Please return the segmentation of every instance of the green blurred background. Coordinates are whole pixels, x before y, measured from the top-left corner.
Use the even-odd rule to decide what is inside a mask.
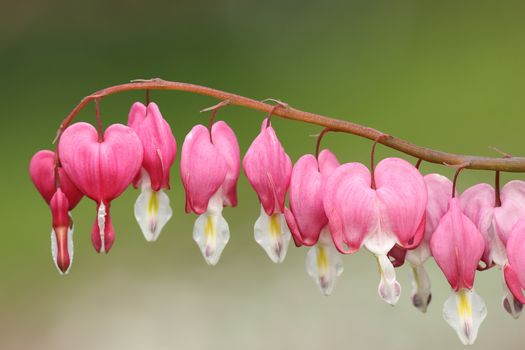
[[[90,245],[90,232],[96,205],[85,199],[73,213],[76,221],[75,260],[69,276],[59,276],[50,258],[50,212],[28,179],[28,162],[35,151],[49,147],[61,120],[83,96],[101,88],[139,78],[154,77],[206,85],[258,99],[276,97],[298,108],[361,123],[425,146],[451,152],[499,156],[487,146],[494,146],[512,154],[525,156],[524,139],[525,29],[523,1],[165,1],[72,1],[30,0],[3,3],[0,15],[0,57],[2,120],[0,144],[2,151],[1,212],[2,222],[0,306],[0,349],[325,349],[352,348],[462,349],[456,335],[441,318],[441,308],[450,288],[433,262],[429,263],[435,298],[426,316],[413,309],[409,300],[410,284],[406,267],[397,272],[404,289],[400,302],[394,309],[381,302],[376,292],[378,276],[373,258],[364,252],[344,257],[345,270],[332,296],[324,298],[304,270],[305,249],[291,248],[283,265],[273,265],[253,239],[252,226],[259,213],[259,202],[243,176],[239,182],[239,208],[224,210],[233,235],[217,267],[207,267],[190,235],[195,216],[183,214],[184,197],[177,166],[173,167],[171,197],[174,214],[157,243],[145,242],[133,217],[133,204],[138,192],[131,189],[113,203],[112,212],[117,238],[110,255],[99,256]],[[498,270],[477,274],[477,291],[485,298],[489,312],[474,349],[523,349],[525,317],[515,322],[501,309],[501,278]],[[208,120],[198,111],[217,102],[213,99],[181,92],[152,92],[152,100],[159,104],[180,145],[192,125]],[[292,160],[313,150],[318,127],[275,118],[273,125]],[[228,106],[218,114],[236,130],[243,153],[257,133],[263,113]],[[350,135],[334,134],[325,138],[324,145],[333,149],[342,161],[368,161],[371,142]],[[144,93],[130,92],[108,97],[102,103],[103,123],[125,122],[131,102],[145,99]],[[492,181],[493,173],[466,170],[459,179],[460,190],[481,181]],[[91,105],[78,115],[78,120],[94,121],[94,109]],[[440,171],[451,176],[452,170],[423,163],[422,172]],[[400,154],[378,147],[379,157]],[[525,178],[523,174],[504,174],[504,179]]]

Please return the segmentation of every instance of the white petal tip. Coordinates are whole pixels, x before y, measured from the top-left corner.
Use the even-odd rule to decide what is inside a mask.
[[[306,269],[308,274],[315,282],[323,295],[327,296],[332,293],[338,278],[343,273],[343,262],[341,256],[335,248],[330,236],[329,230],[324,228],[317,244],[308,250],[306,258]]]
[[[286,256],[289,243],[291,239],[291,235],[283,214],[278,213],[268,216],[262,208],[260,217],[257,220],[254,227],[254,236],[256,241],[265,251],[272,262],[277,263],[282,263]]]
[[[420,293],[412,294],[412,302],[413,306],[423,313],[427,313],[428,307],[432,299],[432,295],[429,291],[429,293]]]
[[[379,285],[378,289],[378,293],[382,300],[391,305],[394,306],[396,305],[400,298],[401,292],[401,285],[396,281],[388,283],[382,280]]]
[[[199,216],[195,223],[193,233],[193,238],[199,247],[204,259],[208,265],[213,266],[217,264],[225,247],[229,240],[230,235],[229,231],[229,227],[226,221],[220,213],[206,213]]]
[[[487,314],[486,306],[482,298],[472,290],[462,289],[457,292],[453,293],[446,301],[443,308],[443,316],[446,321],[456,332],[461,341],[465,345],[472,345],[475,341],[477,337],[479,328]]]
[[[430,280],[428,275],[423,265],[421,264],[411,265],[412,285],[412,291],[411,298],[413,306],[423,313],[426,313],[429,305],[432,299]]]
[[[399,300],[401,293],[401,285],[397,281],[394,267],[388,257],[384,254],[375,255],[378,263],[380,274],[381,279],[378,288],[378,294],[384,301],[393,306],[396,305]]]
[[[158,238],[163,228],[170,219],[172,215],[172,210],[170,206],[169,198],[164,191],[161,190],[157,192],[146,186],[142,186],[141,193],[135,202],[134,213],[136,219],[140,227],[144,237],[149,242],[155,242]]]
[[[523,304],[518,300],[509,292],[508,292],[504,295],[502,303],[504,308],[508,314],[510,314],[513,318],[517,320],[521,315],[523,307]]]

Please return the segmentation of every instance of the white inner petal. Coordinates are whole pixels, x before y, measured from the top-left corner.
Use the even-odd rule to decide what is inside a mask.
[[[430,279],[426,270],[422,264],[411,264],[412,290],[411,298],[414,306],[419,310],[424,313],[426,312],[429,304],[431,300],[431,286]]]
[[[283,213],[275,213],[269,217],[262,206],[261,207],[261,213],[254,226],[254,237],[257,243],[264,249],[271,260],[275,263],[280,263],[284,261],[289,243],[291,239],[291,235]]]
[[[314,246],[310,247],[307,253],[306,260],[306,268],[307,272],[312,278],[318,286],[324,295],[331,295],[337,279],[343,273],[343,263],[342,258],[332,241],[328,227],[324,227],[321,232],[318,243]]]
[[[500,236],[496,233],[494,228],[494,224],[491,224],[489,231],[490,247],[490,258],[497,266],[503,267],[507,262],[506,248],[502,241],[501,242]]]
[[[103,253],[105,252],[105,223],[106,209],[105,204],[101,202],[99,206],[97,215],[97,219],[99,230],[99,234],[101,242],[101,247],[100,252]]]
[[[476,339],[480,325],[486,317],[487,313],[486,305],[481,297],[472,290],[465,289],[461,289],[457,292],[453,292],[446,301],[443,307],[443,316],[446,322],[453,328],[464,345],[472,345]]]
[[[504,308],[514,319],[518,319],[520,316],[523,308],[523,304],[513,296],[513,295],[508,288],[503,276],[503,284],[502,282],[503,289],[503,293],[502,304]]]
[[[216,265],[218,262],[223,251],[229,240],[230,234],[228,224],[222,215],[223,203],[222,189],[219,189],[219,191],[211,197],[206,213],[199,216],[195,222],[193,233],[193,238],[199,247],[206,262],[210,265]]]
[[[429,258],[431,255],[430,247],[428,241],[423,240],[420,245],[416,248],[412,250],[408,250],[406,254],[405,259],[409,262],[414,265],[421,265],[425,263]]]
[[[397,282],[396,275],[394,267],[389,259],[386,254],[379,254],[375,255],[378,263],[380,274],[380,282],[378,288],[378,293],[381,298],[386,302],[391,305],[395,305],[398,301],[400,297],[401,293],[401,285]]]
[[[157,240],[163,228],[172,216],[172,210],[170,206],[169,198],[163,190],[158,191],[152,191],[149,178],[147,174],[143,174],[141,181],[141,193],[136,200],[134,210],[134,214],[144,236],[147,241],[152,242]]]

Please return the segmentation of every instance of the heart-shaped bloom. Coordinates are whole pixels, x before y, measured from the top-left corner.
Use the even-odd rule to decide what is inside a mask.
[[[323,205],[324,183],[329,175],[340,165],[334,154],[326,149],[319,154],[319,161],[312,155],[304,155],[295,164],[292,171],[289,196],[290,209],[285,208],[285,216],[296,246],[306,245],[311,247],[307,253],[306,266],[307,271],[325,295],[329,295],[332,291],[336,281],[343,271],[343,265],[342,260],[332,241],[328,226],[328,222]]]
[[[43,150],[36,153],[32,158],[30,164],[30,174],[32,181],[39,192],[50,207],[52,212],[52,221],[51,244],[53,260],[60,274],[64,274],[68,273],[72,263],[74,253],[73,246],[73,222],[69,213],[76,206],[83,196],[83,195],[71,181],[63,169],[59,167],[55,170],[55,153],[48,150]],[[54,178],[58,175],[58,179]]]
[[[223,120],[213,124],[210,132],[204,125],[196,125],[186,137],[182,148],[181,161],[181,176],[186,194],[186,213],[193,212],[199,215],[195,223],[193,231],[193,237],[200,249],[206,262],[210,265],[216,265],[230,237],[229,227],[222,215],[223,206],[237,206],[236,185],[240,170],[240,152],[236,137],[232,129]]]
[[[514,296],[521,304],[525,304],[525,297],[522,292],[525,288],[525,217],[522,217],[515,225],[509,235],[506,247],[507,251],[508,261],[504,268],[504,272],[505,280],[510,290]]]
[[[447,322],[457,333],[461,341],[466,345],[473,344],[477,336],[479,327],[485,318],[487,313],[484,301],[473,289],[475,273],[485,248],[485,243],[482,235],[474,223],[461,211],[459,199],[455,197],[449,200],[448,210],[441,219],[431,238],[430,245],[432,254],[438,265],[445,275],[452,288],[453,292],[444,304],[443,311],[443,317]]]
[[[256,192],[261,204],[261,213],[254,226],[254,236],[257,243],[262,246],[270,258],[275,264],[284,261],[291,236],[284,215],[284,203],[290,181],[292,169],[292,162],[284,150],[271,125],[270,126],[267,118],[262,122],[261,131],[249,148],[243,160],[243,168],[249,182]]]
[[[462,210],[475,224],[483,236],[485,241],[485,250],[482,259],[486,269],[496,264],[501,270],[507,262],[507,256],[505,247],[512,228],[519,218],[525,216],[525,182],[515,180],[506,184],[501,191],[500,198],[502,204],[496,203],[496,193],[494,189],[491,185],[484,183],[473,186],[468,189],[461,195],[460,200]],[[518,318],[523,308],[522,304],[515,299],[508,289],[504,285],[503,300],[502,298],[504,309],[515,318]]]
[[[142,143],[144,152],[142,166],[133,183],[135,187],[141,186],[141,193],[136,201],[134,211],[136,219],[147,241],[156,241],[162,229],[172,215],[172,210],[169,203],[169,199],[163,189],[169,189],[170,169],[175,159],[176,153],[176,141],[169,125],[162,116],[157,105],[150,102],[147,107],[141,103],[137,102],[132,105],[128,119],[128,125],[136,132]]]
[[[344,254],[354,253],[363,245],[376,256],[380,267],[381,279],[378,290],[382,299],[393,305],[398,301],[402,289],[396,279],[394,268],[386,254],[397,244],[403,248],[413,248],[419,244],[423,236],[425,225],[425,210],[427,202],[427,190],[422,176],[414,166],[400,158],[387,158],[378,163],[374,173],[374,182],[368,168],[360,163],[350,163],[342,165],[329,177],[326,183],[323,204],[329,223],[330,231],[337,249]]]
[[[103,136],[103,140],[99,140],[99,136],[96,129],[90,124],[82,122],[73,124],[64,131],[60,139],[59,150],[59,156],[64,169],[73,183],[87,196],[97,203],[97,217],[94,223],[91,237],[93,245],[98,252],[109,252],[114,240],[114,232],[109,211],[111,201],[120,195],[129,185],[141,167],[143,156],[143,149],[141,141],[132,129],[122,124],[114,124],[107,128]]]

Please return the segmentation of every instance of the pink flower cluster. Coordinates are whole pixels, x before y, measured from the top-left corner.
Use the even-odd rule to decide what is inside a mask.
[[[411,297],[415,307],[425,313],[431,300],[430,279],[423,265],[432,256],[451,286],[452,292],[443,307],[444,318],[456,331],[463,343],[472,344],[486,315],[486,308],[482,298],[473,290],[475,272],[496,266],[502,270],[505,283],[503,307],[516,318],[520,315],[525,297],[525,181],[510,181],[500,191],[487,184],[477,184],[459,195],[449,178],[436,174],[422,176],[418,169],[403,159],[388,158],[368,167],[360,163],[340,164],[332,152],[324,149],[318,156],[304,155],[294,165],[282,146],[269,119],[264,119],[260,132],[247,151],[242,161],[242,167],[261,204],[261,213],[254,226],[254,237],[274,263],[283,262],[291,238],[297,246],[309,246],[305,268],[324,294],[329,295],[343,270],[342,254],[352,254],[364,247],[377,259],[380,273],[378,292],[382,299],[393,306],[400,299],[401,287],[396,278],[395,268],[408,261],[413,281]],[[154,242],[172,214],[166,190],[170,189],[170,169],[175,160],[177,145],[171,130],[155,103],[134,103],[129,113],[128,125],[113,124],[103,134],[88,123],[76,123],[67,128],[60,137],[57,154],[51,151],[38,151],[31,160],[30,173],[33,182],[51,209],[53,229],[51,235],[53,259],[60,273],[68,273],[73,259],[73,221],[70,213],[85,195],[97,203],[97,208],[91,238],[97,252],[108,252],[113,245],[115,234],[110,215],[111,202],[131,185],[142,190],[135,204],[135,217],[146,239]],[[181,151],[180,174],[186,195],[186,212],[198,214],[192,234],[207,264],[216,265],[230,237],[229,226],[222,215],[223,207],[237,205],[236,187],[241,165],[239,145],[232,129],[222,120],[207,127],[197,124],[186,137]],[[284,203],[288,193],[289,207]]]

